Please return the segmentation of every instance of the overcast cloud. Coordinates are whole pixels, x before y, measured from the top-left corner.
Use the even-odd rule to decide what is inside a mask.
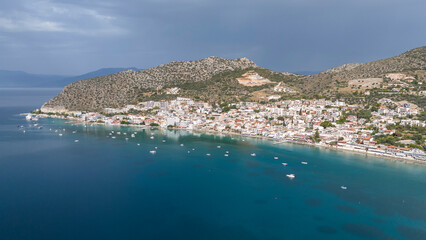
[[[16,0],[12,1],[0,0],[0,69],[11,70],[21,70],[33,73],[60,74],[76,75],[104,67],[133,67],[146,68],[176,60],[194,60],[211,56],[230,58],[248,57],[259,65],[278,71],[311,71],[322,70],[349,62],[364,62],[392,56],[413,48],[426,45],[426,1],[422,0],[265,0],[258,1],[242,0],[122,0],[118,1],[106,0],[93,0],[89,1],[77,0]]]

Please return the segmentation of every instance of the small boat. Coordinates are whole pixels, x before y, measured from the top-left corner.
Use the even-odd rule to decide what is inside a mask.
[[[122,134],[127,135],[126,131],[125,133]]]
[[[137,146],[140,146],[140,143],[138,143]]]
[[[59,136],[63,136],[64,135],[60,133]]]
[[[211,154],[209,153],[206,154],[207,156],[211,156]]]
[[[135,134],[131,134],[131,137],[134,138],[135,138]]]
[[[155,147],[155,149],[158,149],[158,147]]]
[[[295,178],[295,174],[286,174],[287,177],[291,179],[294,179]]]
[[[117,137],[113,136],[110,138],[114,139]]]
[[[117,132],[118,135],[121,135],[121,132]]]
[[[166,140],[162,140],[163,143],[167,141]]]
[[[282,163],[283,166],[287,166],[289,164],[285,163]]]
[[[195,148],[191,149],[194,151],[195,151]]]
[[[150,151],[151,154],[155,154],[157,152],[153,150]]]
[[[230,152],[228,151],[224,152],[227,154]]]
[[[347,187],[342,185],[340,188],[344,190],[348,189],[347,188]]]
[[[72,133],[74,134],[78,131],[74,131]]]
[[[217,148],[221,148],[221,146],[217,146]]]
[[[226,157],[230,156],[228,154],[224,154],[225,158]]]
[[[257,155],[255,153],[251,153],[251,157],[252,155],[253,157]]]
[[[125,138],[126,141],[130,140],[128,139],[130,138]]]
[[[184,144],[180,144],[180,146],[184,146]]]
[[[305,165],[309,164],[306,162],[301,162],[301,164]]]
[[[279,159],[277,158],[279,157],[274,157],[275,160]]]
[[[74,140],[75,143],[76,141],[76,143],[80,141],[78,140]]]
[[[154,136],[151,136],[150,139],[154,139]]]

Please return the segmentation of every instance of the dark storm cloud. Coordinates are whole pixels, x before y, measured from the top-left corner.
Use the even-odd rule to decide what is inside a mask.
[[[190,60],[204,58],[212,55],[230,58],[247,57],[255,61],[258,65],[282,71],[320,70],[350,62],[364,62],[395,55],[409,49],[425,45],[426,31],[423,31],[426,21],[424,13],[426,6],[425,1],[409,0],[356,0],[288,0],[238,1],[164,0],[138,1],[134,0],[113,1],[109,0],[97,1],[66,0],[58,1],[33,1],[29,0],[11,1],[0,0],[1,5],[0,12],[0,69],[13,69],[39,73],[55,73],[78,74],[102,67],[123,66],[149,67],[175,60]]]

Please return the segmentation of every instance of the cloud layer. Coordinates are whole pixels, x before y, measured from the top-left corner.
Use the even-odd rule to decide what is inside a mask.
[[[48,0],[36,1],[26,0],[12,1],[0,0],[1,7],[0,12],[0,69],[10,69],[41,73],[79,74],[102,67],[134,66],[144,68],[177,60],[198,59],[214,55],[228,58],[247,57],[253,60],[259,65],[281,71],[321,70],[349,62],[364,62],[395,55],[411,48],[426,45],[426,32],[422,30],[426,21],[425,11],[426,2],[417,0],[350,0],[346,1],[334,0],[264,0],[260,1],[234,0],[147,0],[143,1],[133,0],[114,1],[110,0]]]

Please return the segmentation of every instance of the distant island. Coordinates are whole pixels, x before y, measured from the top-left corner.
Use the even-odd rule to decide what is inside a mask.
[[[127,70],[112,74],[82,80],[68,84],[60,94],[43,105],[40,110],[36,110],[37,117],[56,117],[100,124],[171,128],[206,131],[269,138],[278,142],[287,141],[309,144],[422,162],[426,161],[425,145],[426,125],[426,114],[424,110],[426,102],[426,47],[420,47],[391,58],[365,63],[346,64],[314,75],[303,75],[276,72],[258,66],[248,58],[226,59],[215,57],[194,61],[173,62],[142,71]]]

